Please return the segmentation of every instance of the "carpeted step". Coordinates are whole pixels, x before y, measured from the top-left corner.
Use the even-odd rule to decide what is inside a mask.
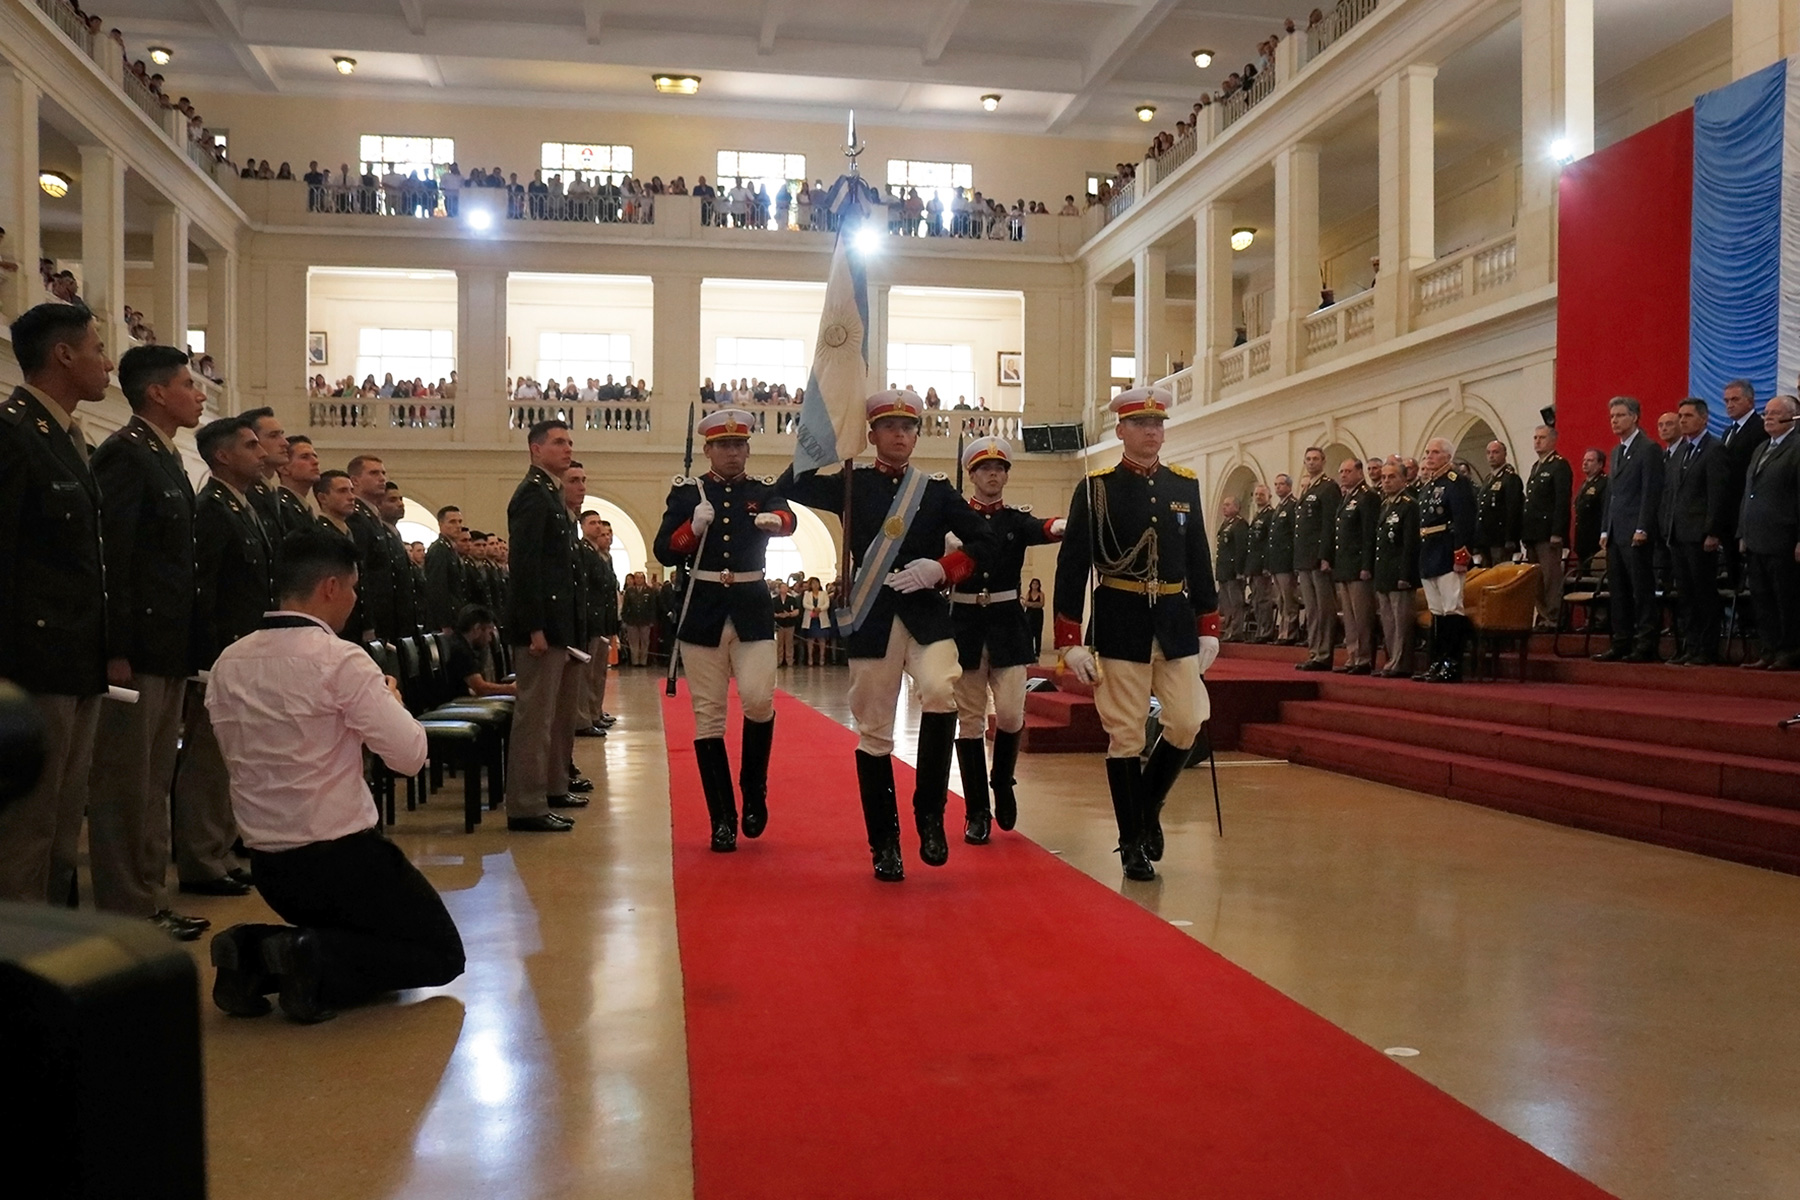
[[[1532,681],[1590,685],[1698,695],[1720,695],[1784,701],[1800,708],[1800,673],[1745,671],[1736,666],[1680,667],[1665,664],[1597,663],[1585,658],[1538,657],[1534,652],[1526,667],[1526,679]],[[1502,662],[1502,675],[1515,676],[1516,658]]]
[[[1563,824],[1800,874],[1800,813],[1758,804],[1697,796],[1474,755],[1444,752],[1383,739],[1287,724],[1246,726],[1242,742],[1246,750]]]
[[[1716,751],[1674,747],[1543,729],[1328,701],[1290,701],[1280,705],[1283,723],[1470,755],[1701,796],[1800,810],[1800,762],[1758,758]]]

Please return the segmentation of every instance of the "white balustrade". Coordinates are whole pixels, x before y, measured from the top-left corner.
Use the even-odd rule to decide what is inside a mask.
[[[1267,373],[1271,365],[1271,339],[1266,335],[1247,344],[1248,376],[1253,377]]]
[[[1331,12],[1325,15],[1320,23],[1304,31],[1301,49],[1303,63],[1310,63],[1340,39],[1378,7],[1378,0],[1341,0]]]
[[[1324,356],[1357,340],[1368,337],[1373,334],[1375,304],[1373,291],[1369,290],[1309,315],[1302,321],[1302,345],[1304,357],[1310,360]]]
[[[1501,291],[1513,283],[1517,275],[1517,242],[1515,233],[1509,232],[1501,236],[1446,256],[1416,274],[1413,283],[1413,305],[1415,314],[1421,317],[1442,312],[1473,298]]]

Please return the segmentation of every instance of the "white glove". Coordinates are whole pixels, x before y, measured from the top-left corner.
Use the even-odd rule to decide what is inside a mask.
[[[1062,653],[1063,665],[1082,682],[1092,686],[1097,681],[1098,675],[1098,667],[1096,659],[1091,649],[1083,645],[1076,645],[1066,648]]]
[[[1067,525],[1067,518],[1056,518],[1051,523],[1049,529],[1050,534],[1055,537],[1062,537],[1066,531]]]
[[[946,554],[953,553],[962,549],[963,544],[960,538],[952,532],[946,532],[944,541]]]
[[[763,512],[756,515],[753,522],[756,528],[770,532],[779,532],[783,525],[781,515],[777,512]]]
[[[1220,655],[1220,642],[1217,637],[1207,636],[1201,636],[1198,640],[1199,645],[1198,654],[1198,670],[1203,675]]]
[[[696,506],[690,519],[690,526],[695,535],[703,534],[713,521],[716,511],[709,501],[702,500]]]
[[[921,558],[914,560],[901,569],[890,574],[886,582],[888,586],[901,593],[909,593],[937,588],[945,579],[944,569],[935,559]]]

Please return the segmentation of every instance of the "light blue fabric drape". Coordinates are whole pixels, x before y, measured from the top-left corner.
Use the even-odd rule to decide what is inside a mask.
[[[1741,376],[1752,380],[1760,398],[1776,391],[1782,287],[1782,195],[1787,63],[1780,62],[1696,100],[1690,303],[1690,393],[1713,402],[1714,429],[1722,427],[1726,416],[1717,402],[1726,383]],[[1658,412],[1665,398],[1644,398]]]

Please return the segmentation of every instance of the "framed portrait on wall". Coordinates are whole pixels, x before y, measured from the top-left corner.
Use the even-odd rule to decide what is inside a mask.
[[[1023,352],[997,352],[997,382],[999,387],[1021,387],[1023,382]]]
[[[307,362],[309,366],[328,366],[328,337],[325,331],[312,331],[307,334]]]

